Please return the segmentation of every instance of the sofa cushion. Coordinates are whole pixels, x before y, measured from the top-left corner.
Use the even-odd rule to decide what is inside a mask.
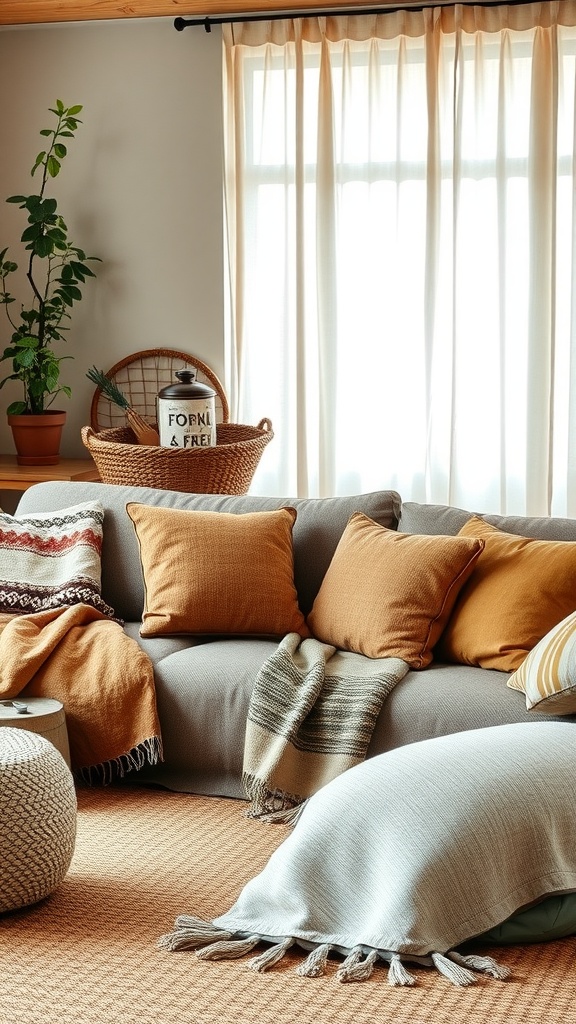
[[[114,610],[101,597],[101,557],[104,511],[98,502],[83,502],[57,511],[13,516],[0,511],[0,612],[25,614],[82,603],[90,605],[107,615],[114,616]]]
[[[49,511],[80,501],[89,500],[99,501],[105,510],[105,526],[102,555],[102,593],[121,617],[128,621],[140,620],[144,602],[143,585],[137,540],[132,524],[126,512],[126,503],[131,501],[162,507],[237,513],[274,510],[287,505],[296,508],[298,515],[293,530],[294,556],[294,576],[301,609],[305,615],[310,609],[340,537],[353,511],[362,511],[380,524],[395,529],[400,511],[400,497],[396,491],[378,491],[365,494],[327,498],[264,497],[252,495],[236,496],[188,493],[99,483],[58,481],[37,484],[25,491],[18,504],[18,512]]]
[[[460,530],[458,536],[485,540],[485,546],[468,581],[459,596],[438,646],[439,659],[507,671],[515,671],[529,653],[548,631],[576,607],[576,542],[547,541],[515,536],[501,531],[474,515]]]
[[[576,713],[576,612],[573,612],[551,629],[534,648],[516,671],[507,681],[508,686],[525,694],[527,710],[537,709],[541,713],[557,715]]]
[[[464,584],[484,546],[483,541],[453,537],[423,537],[397,533],[379,525],[362,513],[356,512],[350,518],[323,581],[307,621],[314,636],[326,643],[373,658],[396,657],[403,659],[413,668],[423,668],[431,661],[433,648],[447,621],[460,589]]]
[[[234,634],[282,637],[292,631],[308,636],[304,617],[298,606],[293,574],[292,528],[297,514],[293,508],[241,514],[169,509],[130,502],[125,506],[138,536],[145,588],[145,603],[140,633],[144,637],[186,633],[197,634]]]

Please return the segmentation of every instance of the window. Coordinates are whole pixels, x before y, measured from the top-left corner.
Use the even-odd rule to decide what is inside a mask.
[[[226,35],[227,199],[231,275],[231,359],[237,373],[236,408],[243,423],[270,416],[276,433],[255,479],[255,490],[279,494],[343,494],[395,486],[405,499],[444,502],[482,510],[536,514],[576,514],[574,486],[576,389],[574,361],[574,108],[576,31],[572,24],[526,25],[531,6],[511,8],[445,8],[420,12],[269,23],[276,38],[262,40],[263,26],[247,25]],[[576,3],[552,5],[566,21],[576,13]]]

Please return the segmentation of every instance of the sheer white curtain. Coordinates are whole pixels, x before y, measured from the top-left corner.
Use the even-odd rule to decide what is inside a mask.
[[[249,424],[269,415],[276,432],[254,480],[254,491],[273,494],[328,495],[396,487],[405,499],[449,503],[491,512],[576,515],[576,228],[574,179],[576,54],[576,2],[555,2],[485,8],[460,5],[423,10],[234,25],[225,28],[225,187],[230,286],[230,374],[234,417]]]

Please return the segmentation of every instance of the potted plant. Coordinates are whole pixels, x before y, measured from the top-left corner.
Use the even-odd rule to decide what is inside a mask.
[[[64,340],[71,309],[82,297],[82,286],[87,278],[96,276],[88,264],[99,258],[87,255],[69,239],[67,225],[58,211],[56,199],[47,196],[49,182],[59,174],[62,161],[67,154],[67,140],[73,138],[78,127],[81,104],[67,107],[58,99],[54,108],[49,108],[56,119],[55,127],[42,129],[40,135],[46,138],[46,147],[36,157],[31,174],[41,173],[40,189],[36,194],[10,196],[6,201],[17,205],[26,212],[27,225],[20,238],[28,254],[25,275],[31,294],[27,305],[23,303],[17,315],[13,313],[15,298],[7,289],[7,278],[18,270],[18,264],[7,258],[8,247],[0,251],[0,298],[13,332],[0,360],[11,360],[11,372],[0,381],[0,389],[10,380],[20,381],[23,388],[23,398],[7,407],[8,421],[12,428],[19,464],[53,464],[59,461],[60,436],[66,413],[61,410],[52,410],[52,404],[57,395],[63,394],[70,398],[70,387],[60,383],[61,361],[72,356],[57,355],[52,346]],[[18,430],[24,428],[24,442],[19,438]],[[56,437],[52,443],[48,436],[55,430]],[[34,437],[31,450],[28,441]]]

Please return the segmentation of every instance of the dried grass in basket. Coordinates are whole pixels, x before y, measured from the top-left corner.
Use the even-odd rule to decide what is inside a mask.
[[[256,427],[241,424],[223,423],[217,425],[217,445],[201,449],[171,448],[138,444],[134,433],[130,427],[115,428],[96,433],[88,425],[81,428],[82,440],[93,459],[103,482],[132,486],[141,486],[194,493],[243,494],[247,492],[265,447],[274,436],[271,421],[264,417]]]

